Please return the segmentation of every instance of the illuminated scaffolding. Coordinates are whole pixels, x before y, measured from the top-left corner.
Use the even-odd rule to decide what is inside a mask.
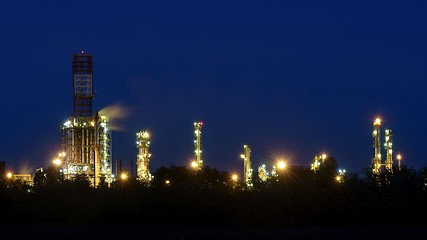
[[[381,173],[381,165],[382,167],[381,158],[381,142],[380,138],[381,124],[381,119],[377,117],[373,123],[373,130],[372,135],[373,139],[374,155],[371,165],[372,173],[377,174]]]
[[[311,165],[311,170],[314,170],[312,171],[317,172],[320,168],[323,164],[324,166],[324,162],[327,156],[325,155],[327,154],[316,154]]]
[[[139,131],[136,135],[137,140],[136,143],[138,149],[137,162],[136,160],[137,174],[137,179],[141,181],[146,183],[150,183],[152,179],[152,176],[149,169],[149,166],[151,154],[149,151],[150,145],[150,136],[148,132],[149,131]]]
[[[386,156],[385,167],[386,171],[391,172],[392,172],[393,160],[393,153],[392,144],[393,146],[392,137],[392,130],[388,129],[386,129],[385,132],[385,140],[384,147],[386,152]]]
[[[251,166],[251,149],[246,145],[243,146],[244,152],[245,153],[241,154],[241,158],[243,159],[244,165],[244,181],[247,188],[252,188],[253,186],[252,178],[253,172],[253,170]]]
[[[95,187],[101,182],[111,183],[111,164],[112,151],[111,144],[111,131],[109,127],[107,116],[99,116],[98,113],[92,115],[92,101],[94,98],[93,92],[92,59],[92,55],[86,54],[82,51],[82,54],[73,54],[73,69],[74,111],[72,116],[60,127],[62,136],[61,139],[62,142],[61,147],[64,154],[61,168],[62,174],[65,179],[72,179],[79,175],[87,175]]]
[[[201,131],[203,124],[203,122],[194,122],[194,153],[195,161],[192,162],[192,167],[197,170],[201,170],[203,165],[202,155],[201,142],[201,137],[202,131]]]
[[[258,167],[258,177],[261,182],[265,182],[267,181],[269,177],[268,173],[266,169],[266,165],[264,164]]]

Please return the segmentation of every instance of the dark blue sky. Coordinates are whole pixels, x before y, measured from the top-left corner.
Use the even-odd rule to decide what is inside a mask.
[[[163,165],[184,165],[191,159],[193,150],[193,121],[204,120],[202,144],[205,164],[227,171],[242,171],[243,165],[239,157],[245,143],[251,147],[254,168],[263,163],[272,164],[274,156],[282,155],[291,164],[309,166],[315,154],[325,152],[335,157],[340,167],[356,173],[369,166],[373,154],[371,132],[373,119],[378,115],[383,118],[384,127],[392,129],[394,134],[394,150],[403,154],[403,163],[417,169],[426,164],[425,149],[427,130],[426,96],[427,78],[427,4],[422,1],[140,1],[16,1],[0,2],[1,93],[0,98],[0,159],[15,171],[29,171],[48,165],[60,149],[60,126],[72,113],[72,55],[82,50],[93,55],[94,65],[95,111],[111,106],[121,106],[128,113],[110,120],[121,129],[113,132],[113,159],[121,159],[128,164],[136,157],[135,132],[146,129],[152,133],[152,171]]]

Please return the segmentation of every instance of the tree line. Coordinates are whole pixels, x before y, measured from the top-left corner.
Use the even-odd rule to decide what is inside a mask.
[[[35,223],[46,222],[114,224],[137,223],[147,225],[189,225],[193,226],[204,225],[276,225],[280,226],[329,225],[339,226],[354,225],[380,226],[411,225],[422,225],[427,212],[427,192],[426,185],[427,167],[417,170],[404,166],[400,170],[396,169],[390,174],[373,175],[369,169],[365,169],[365,177],[361,177],[357,174],[350,173],[338,182],[336,178],[337,168],[332,160],[315,172],[302,166],[290,166],[264,181],[254,177],[253,187],[249,188],[240,181],[234,181],[227,172],[205,166],[199,171],[180,166],[159,167],[153,174],[153,180],[148,184],[133,178],[115,181],[109,185],[105,182],[94,189],[86,175],[81,175],[72,180],[64,180],[52,166],[44,173],[35,173],[33,186],[17,180],[0,178],[0,205],[2,209],[2,221]]]

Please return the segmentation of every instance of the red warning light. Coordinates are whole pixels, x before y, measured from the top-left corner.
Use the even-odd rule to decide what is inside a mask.
[[[200,122],[200,125],[203,125],[203,122]]]

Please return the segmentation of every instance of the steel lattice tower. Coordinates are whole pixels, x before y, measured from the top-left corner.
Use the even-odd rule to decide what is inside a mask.
[[[94,98],[93,91],[93,77],[92,54],[85,54],[82,50],[82,54],[73,54],[73,68],[72,66],[73,74],[73,79],[74,101],[74,117],[92,117],[92,102]]]
[[[73,105],[74,109],[73,114],[61,127],[62,135],[62,150],[65,154],[62,165],[62,172],[65,179],[72,179],[78,175],[85,175],[90,178],[94,186],[96,186],[103,181],[111,183],[111,159],[112,155],[111,140],[111,131],[108,124],[108,117],[105,116],[93,115],[92,108],[92,102],[94,98],[93,91],[93,67],[91,54],[85,54],[82,50],[81,54],[73,54],[72,70],[73,82]]]

